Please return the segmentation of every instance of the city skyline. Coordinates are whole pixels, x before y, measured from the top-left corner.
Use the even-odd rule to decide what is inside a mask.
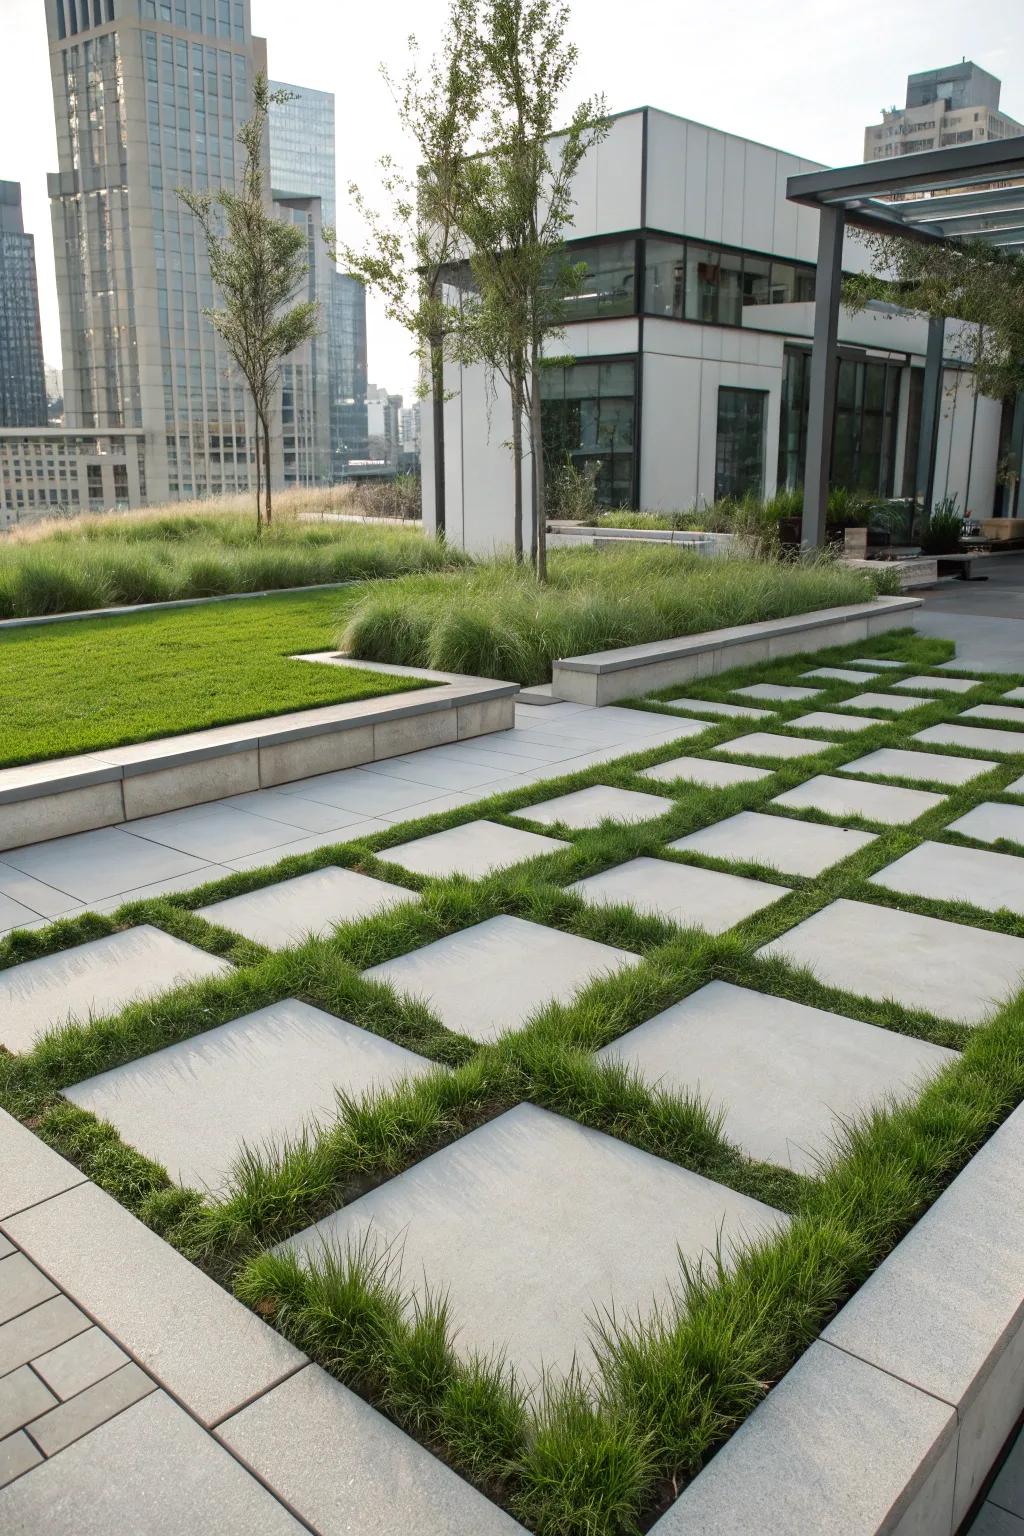
[[[840,14],[824,15],[811,0],[798,0],[787,12],[787,39],[779,40],[777,19],[751,0],[735,0],[712,13],[681,14],[664,0],[639,0],[630,15],[635,48],[624,49],[619,28],[590,27],[586,11],[577,5],[572,32],[581,50],[573,97],[605,89],[611,112],[654,101],[670,110],[830,164],[858,161],[864,123],[879,119],[882,108],[900,100],[906,75],[965,56],[1002,78],[1005,112],[1024,118],[1024,82],[1016,61],[1024,56],[1024,17],[1012,0],[979,0],[966,18],[955,0],[937,0],[926,9],[915,5],[896,12],[877,0],[860,7],[856,29]],[[397,73],[406,65],[405,34],[416,29],[424,57],[436,46],[448,10],[443,0],[393,0],[386,30],[375,13],[347,9],[342,17],[326,0],[292,0],[286,27],[271,0],[252,0],[253,32],[267,37],[270,75],[337,95],[338,222],[342,238],[358,243],[360,233],[346,190],[355,179],[374,201],[377,156],[404,151],[396,131],[394,105],[376,67],[383,60]],[[36,240],[44,350],[47,365],[61,366],[52,241],[45,177],[57,164],[42,0],[4,0],[5,59],[11,68],[0,103],[0,141],[7,147],[0,177],[22,182],[26,229]],[[410,341],[371,295],[366,308],[371,375],[410,398],[416,381]],[[812,50],[820,60],[812,72],[804,62]],[[728,57],[720,47],[723,35],[730,39]],[[385,61],[385,37],[395,42]]]

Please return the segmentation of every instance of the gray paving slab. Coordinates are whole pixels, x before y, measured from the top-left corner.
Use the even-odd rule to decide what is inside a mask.
[[[1002,696],[1004,702],[1013,703],[1024,703],[1024,687],[1017,687],[1006,692]]]
[[[307,1529],[258,1481],[163,1392],[154,1392],[0,1492],[0,1527],[11,1536],[129,1536],[293,1536],[308,1536]]]
[[[381,818],[367,818],[339,830],[309,834],[304,837],[283,844],[270,850],[246,855],[229,861],[229,869],[233,871],[248,871],[264,868],[272,868],[286,858],[296,857],[328,847],[359,841],[389,828],[390,823]]]
[[[901,893],[915,895],[938,901],[964,901],[987,911],[1008,910],[1017,914],[1024,913],[1024,857],[930,841],[926,841],[869,878],[870,882]]]
[[[271,849],[300,834],[303,829],[297,826],[291,831],[282,823],[216,802],[172,811],[134,820],[127,825],[130,834],[151,844],[165,846],[196,857],[204,857],[212,862],[226,863],[240,856]]]
[[[298,792],[285,793],[280,787],[252,791],[229,797],[217,803],[302,831],[317,832],[340,830],[361,819],[358,813],[306,798]],[[296,836],[293,830],[285,835]]]
[[[31,1426],[31,1435],[45,1455],[52,1456],[134,1403],[155,1391],[155,1382],[133,1362],[129,1362],[111,1374],[35,1419]]]
[[[969,692],[982,685],[979,680],[952,677],[940,675],[917,674],[896,681],[890,686],[914,692],[952,693],[962,694]]]
[[[43,882],[21,872],[5,861],[6,855],[0,852],[0,896],[36,916],[55,918],[74,910],[79,903],[76,898]],[[0,900],[0,915],[5,908]]]
[[[40,883],[51,886],[81,902],[90,902],[179,875],[198,874],[213,857],[212,853],[196,857],[143,839],[117,826],[68,836],[3,852],[3,862]]]
[[[417,902],[420,898],[416,892],[346,869],[330,866],[199,908],[199,916],[276,950],[296,944],[309,935],[328,936],[338,924],[370,917],[404,902]]]
[[[759,951],[811,969],[819,980],[857,995],[894,1001],[968,1024],[982,1023],[1024,983],[1024,939],[899,910],[839,899],[810,917]]]
[[[93,1326],[32,1361],[33,1370],[59,1399],[63,1400],[73,1396],[127,1363],[128,1357],[103,1330]]]
[[[187,982],[226,975],[231,971],[229,963],[147,924],[120,932],[0,971],[0,1043],[15,1052],[28,1050],[43,1033],[73,1020],[81,1022],[118,1011],[131,1001],[153,997]]]
[[[24,928],[36,922],[41,915],[31,909],[24,906],[0,890],[0,933],[5,933],[16,928]]]
[[[19,1430],[0,1441],[0,1489],[42,1460],[41,1454],[26,1434]]]
[[[1024,1519],[1000,1507],[990,1500],[985,1502],[969,1529],[967,1536],[1024,1536]]]
[[[790,893],[786,886],[649,857],[639,857],[568,886],[591,906],[630,905],[643,914],[657,916],[684,927],[698,927],[712,933],[721,933]]]
[[[731,690],[738,696],[786,703],[802,701],[820,694],[823,690],[819,688],[794,686],[775,683],[763,682]]]
[[[444,1464],[352,1392],[314,1364],[310,1365],[218,1427],[218,1436],[322,1536],[348,1536],[371,1531],[377,1536],[407,1536],[428,1530],[453,1536],[526,1536],[521,1526]]]
[[[840,703],[842,708],[872,710],[900,714],[934,703],[933,699],[906,694],[885,693],[872,691],[866,691]]]
[[[821,752],[831,750],[835,744],[826,740],[790,737],[761,731],[734,738],[711,749],[717,753],[733,756],[745,756],[769,759],[791,759],[816,755]]]
[[[434,757],[431,749],[380,761],[368,766],[365,771],[421,785],[425,796],[431,789],[436,793],[441,790],[478,790],[498,775],[494,763],[474,763],[454,757]]]
[[[680,780],[699,784],[712,788],[727,788],[743,783],[752,783],[771,775],[772,770],[739,764],[685,756],[681,756],[639,771],[641,776],[659,782],[670,783]]]
[[[0,1326],[0,1377],[77,1334],[85,1331],[90,1325],[90,1319],[65,1296],[60,1294]]]
[[[693,710],[695,714],[729,718],[771,718],[775,711],[750,705],[740,705],[721,701],[687,697],[680,697],[665,701],[674,708]]]
[[[891,1096],[908,1097],[938,1071],[957,1058],[957,1053],[837,1014],[715,980],[599,1051],[599,1059],[621,1062],[637,1070],[647,1083],[673,1092],[694,1092],[725,1113],[724,1134],[751,1156],[812,1174],[835,1149],[842,1124]]]
[[[870,683],[876,681],[876,677],[872,671],[861,670],[853,667],[842,667],[822,666],[807,671],[800,675],[805,678],[817,678],[829,681],[848,683]]]
[[[174,877],[150,885],[129,889],[114,896],[89,903],[89,909],[104,914],[112,914],[127,903],[150,900],[163,895],[194,891],[202,885],[230,876],[234,871],[226,865],[207,864],[187,875]]]
[[[15,1253],[0,1261],[0,1325],[57,1294],[57,1289],[23,1254]]]
[[[951,1527],[957,1442],[955,1416],[948,1406],[829,1345],[816,1341],[655,1525],[650,1536],[844,1536],[889,1532],[896,1536],[948,1536]]]
[[[1017,1516],[1024,1518],[1024,1438],[1018,1436],[989,1491],[988,1498],[991,1503]]]
[[[56,1405],[57,1399],[28,1365],[24,1365],[0,1378],[0,1439],[4,1438]]]
[[[133,1357],[205,1424],[215,1422],[305,1363],[301,1353],[94,1184],[84,1184],[8,1220],[4,1225],[16,1243],[98,1322],[111,1332]]]
[[[719,859],[757,863],[790,875],[813,876],[857,852],[875,839],[876,834],[749,811],[744,811],[671,842],[667,846],[674,851],[696,853]]]
[[[906,825],[943,803],[946,797],[940,794],[830,775],[818,775],[774,798],[772,804],[795,809],[811,809],[839,818],[855,816],[884,825]]]
[[[995,761],[984,761],[914,750],[883,748],[839,766],[836,771],[843,774],[902,779],[912,782],[937,783],[953,786],[960,786],[999,766]]]
[[[981,753],[1024,755],[1024,731],[1017,731],[962,725],[951,721],[928,727],[914,735],[913,740],[920,741],[928,745],[950,745]]]
[[[961,1423],[954,1526],[962,1519],[1024,1406],[1024,1184],[1019,1177],[1024,1148],[1024,1109],[1018,1108],[1009,1116],[824,1331],[824,1339],[955,1408]]]
[[[0,1258],[5,1257],[17,1251],[7,1238],[0,1234]]]
[[[437,878],[458,874],[474,879],[540,856],[555,853],[569,846],[565,841],[483,820],[476,820],[383,850],[378,856],[384,861],[398,864],[414,873]]]
[[[1020,796],[1024,796],[1024,776],[1022,776],[1009,784],[1004,791],[1005,794]]]
[[[959,718],[963,720],[974,719],[1005,721],[1018,726],[1024,725],[1024,707],[1000,702],[1001,703],[986,703],[975,705],[961,711]]]
[[[994,843],[1003,840],[1016,844],[1024,844],[1024,807],[996,802],[982,802],[949,825],[948,830],[983,842]]]
[[[64,1089],[65,1098],[115,1125],[124,1140],[167,1169],[177,1183],[222,1190],[243,1147],[279,1146],[313,1123],[336,1119],[336,1088],[355,1098],[433,1069],[433,1063],[387,1040],[296,999],[286,999]]]
[[[858,657],[851,659],[849,666],[858,669],[885,671],[894,670],[907,670],[910,664],[903,661],[887,659]]]
[[[526,806],[513,813],[515,817],[546,825],[560,824],[575,829],[596,827],[606,820],[621,823],[638,823],[662,816],[675,807],[675,801],[666,797],[602,785],[596,785],[549,800]]]
[[[804,730],[817,730],[830,733],[848,734],[862,731],[886,722],[875,718],[856,715],[846,715],[832,711],[813,711],[790,720],[786,723],[790,728]]]
[[[33,1133],[5,1111],[0,1108],[0,1169],[4,1170],[0,1183],[0,1220],[14,1213],[84,1181],[86,1176],[77,1168],[50,1148]],[[0,1238],[0,1253],[4,1241]]]
[[[512,916],[498,916],[366,970],[365,978],[391,985],[397,992],[423,999],[445,1026],[481,1042],[494,1040],[509,1030],[521,1027],[530,1016],[554,1001],[565,1002],[595,979],[640,963],[639,955]]]
[[[522,1104],[430,1157],[281,1246],[315,1259],[326,1243],[341,1248],[366,1242],[370,1248],[402,1240],[404,1282],[419,1295],[425,1284],[448,1293],[459,1328],[454,1347],[464,1355],[502,1349],[527,1385],[536,1385],[545,1366],[562,1376],[577,1357],[585,1370],[592,1362],[590,1320],[613,1304],[619,1317],[649,1314],[653,1301],[665,1303],[679,1279],[678,1251],[693,1261],[714,1250],[719,1237],[726,1260],[745,1242],[785,1227],[787,1219],[771,1208],[610,1137],[532,1105]]]
[[[363,819],[379,817],[390,812],[403,810],[429,798],[429,791],[421,784],[406,780],[386,777],[363,768],[352,768],[280,786],[281,796],[300,795],[305,800],[320,802],[350,811]],[[344,841],[353,835],[350,827],[335,841]]]

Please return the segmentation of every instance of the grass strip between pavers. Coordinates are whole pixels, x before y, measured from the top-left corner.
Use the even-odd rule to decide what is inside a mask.
[[[101,916],[91,914],[0,940],[0,968],[146,921],[234,962],[233,974],[130,1005],[115,1016],[54,1031],[23,1057],[0,1057],[0,1102],[321,1363],[543,1536],[622,1536],[645,1528],[749,1412],[1024,1095],[1024,993],[978,1029],[831,988],[758,948],[839,897],[946,918],[975,926],[1024,937],[1024,915],[906,897],[867,883],[869,876],[927,839],[998,849],[942,830],[978,802],[1000,799],[1023,765],[1012,756],[961,788],[928,784],[946,800],[906,828],[841,818],[879,833],[873,843],[815,879],[780,875],[764,867],[666,852],[665,843],[747,808],[826,823],[831,817],[768,805],[782,791],[882,746],[906,745],[917,730],[999,697],[1022,678],[982,677],[971,695],[947,695],[827,746],[818,756],[781,763],[770,778],[724,790],[647,781],[636,770],[681,754],[707,756],[716,744],[889,685],[890,676],[869,685],[822,680],[818,697],[780,707],[772,718],[715,720],[706,735],[649,750],[411,824]],[[597,1323],[597,1379],[574,1377],[529,1397],[500,1359],[463,1361],[452,1343],[459,1324],[439,1292],[410,1300],[394,1253],[327,1254],[311,1269],[266,1249],[524,1099],[570,1117],[790,1213],[789,1230],[752,1248],[730,1269],[715,1262],[680,1271],[676,1302],[646,1320]],[[222,1199],[172,1185],[164,1171],[123,1143],[114,1129],[60,1098],[62,1087],[293,995],[433,1059],[445,1070],[339,1107],[338,1120],[277,1149],[246,1150]],[[841,1130],[838,1149],[813,1178],[750,1159],[721,1135],[722,1116],[694,1095],[652,1091],[621,1065],[596,1062],[593,1052],[715,978],[790,998],[962,1051],[915,1099],[880,1108]],[[640,953],[643,963],[541,1011],[521,1029],[486,1047],[446,1029],[424,1005],[360,977],[359,971],[505,912]],[[675,808],[654,822],[581,831],[545,826],[572,846],[480,881],[424,879],[386,861],[389,846],[482,816],[502,822],[516,809],[596,782],[675,796]],[[423,894],[422,899],[275,954],[199,918],[196,907],[336,862]],[[641,853],[771,878],[791,894],[718,937],[621,908],[590,908],[563,886]],[[809,668],[871,653],[922,671],[949,656],[950,645],[902,632],[665,690],[660,695],[732,699],[732,689],[760,679],[802,684]]]

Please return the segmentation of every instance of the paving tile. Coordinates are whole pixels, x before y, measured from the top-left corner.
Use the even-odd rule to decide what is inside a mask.
[[[271,868],[287,858],[297,857],[328,847],[339,846],[366,838],[388,829],[390,824],[385,820],[377,818],[366,818],[342,829],[312,834],[284,844],[267,851],[246,855],[226,862],[232,871],[247,871],[264,868]]]
[[[940,675],[936,676],[920,674],[895,681],[891,686],[913,692],[959,693],[967,693],[980,686],[980,681],[973,679],[965,679]]]
[[[0,1439],[6,1437],[55,1405],[58,1400],[28,1365],[24,1365],[0,1378]]]
[[[1003,840],[1018,844],[1024,844],[1024,808],[995,802],[983,802],[949,825],[947,830],[960,833],[979,841],[993,843]]]
[[[204,850],[196,857],[145,840],[119,828],[103,828],[3,852],[3,861],[24,874],[86,903],[176,876],[201,871],[214,855]]]
[[[640,776],[659,782],[671,783],[678,780],[696,783],[713,788],[724,788],[743,783],[752,783],[771,775],[772,770],[731,763],[722,763],[709,759],[682,756],[640,771]]]
[[[7,1238],[0,1234],[0,1258],[3,1258],[17,1251]]]
[[[1024,754],[1024,732],[962,725],[951,721],[928,727],[914,735],[913,740],[920,741],[928,745],[951,745],[977,752],[993,752],[999,754]]]
[[[0,1493],[0,1527],[10,1536],[162,1536],[305,1536],[308,1530],[224,1448],[162,1392],[153,1392]]]
[[[667,844],[673,851],[698,853],[713,858],[762,864],[786,874],[813,876],[857,852],[875,839],[875,834],[750,811],[744,811]]]
[[[126,1408],[156,1390],[154,1381],[132,1361],[36,1419],[31,1426],[31,1435],[45,1455],[52,1456]]]
[[[0,933],[6,933],[16,928],[24,928],[38,921],[40,914],[24,906],[0,890]]]
[[[695,713],[728,718],[771,718],[775,711],[750,705],[740,705],[697,698],[682,697],[665,701],[674,708],[689,709]]]
[[[539,856],[557,852],[569,846],[565,841],[483,820],[477,820],[380,851],[379,858],[425,876],[441,878],[459,873],[473,879]]]
[[[988,1498],[991,1503],[1019,1517],[1024,1517],[1024,1437],[1018,1436],[989,1491]]]
[[[826,1536],[865,1536],[869,1532],[891,1532],[893,1536],[937,1536],[951,1529],[957,1443],[955,1416],[947,1405],[817,1340],[650,1530],[650,1536]],[[909,1488],[914,1490],[913,1508],[903,1520]]]
[[[918,696],[868,691],[859,694],[847,700],[841,701],[841,708],[854,708],[866,710],[879,710],[884,712],[900,714],[934,703],[934,700]]]
[[[429,1530],[447,1536],[526,1536],[521,1526],[434,1456],[318,1366],[310,1365],[218,1427],[218,1436],[322,1536],[348,1536],[372,1530],[376,1536],[404,1536]]]
[[[1024,981],[1024,939],[906,912],[840,898],[759,951],[812,970],[819,980],[857,995],[894,1001],[968,1024],[982,1023]]]
[[[85,1175],[44,1143],[31,1131],[5,1111],[0,1110],[0,1169],[4,1170],[0,1183],[0,1219],[84,1181]],[[0,1238],[0,1255],[5,1252],[6,1239]]]
[[[1024,687],[1018,687],[1005,692],[1002,697],[1004,702],[1015,703],[1024,703]]]
[[[272,848],[286,841],[302,829],[296,827],[293,832],[280,822],[249,814],[230,806],[214,803],[185,808],[135,820],[129,824],[131,835],[150,844],[169,847],[210,861],[223,863],[244,855]]]
[[[606,820],[621,823],[637,823],[660,817],[675,808],[675,801],[665,797],[601,785],[597,785],[522,808],[512,814],[519,818],[546,825],[560,824],[576,829],[596,827]]]
[[[357,872],[332,866],[321,869],[197,909],[199,916],[276,950],[295,944],[307,935],[327,936],[337,924],[366,918],[406,901],[419,901],[419,894]]]
[[[215,1422],[304,1363],[304,1357],[273,1330],[94,1184],[81,1185],[4,1223],[12,1238],[77,1302],[116,1336],[130,1354],[205,1424]],[[28,1359],[49,1347],[41,1343]],[[42,1305],[53,1308],[62,1297]]]
[[[673,1092],[693,1092],[725,1111],[724,1134],[751,1156],[809,1173],[834,1149],[842,1124],[892,1095],[907,1097],[956,1057],[958,1053],[836,1014],[715,980],[599,1051],[598,1060],[616,1061],[636,1069],[645,1082]]]
[[[60,1400],[69,1398],[118,1369],[127,1362],[128,1357],[102,1329],[93,1327],[33,1360],[33,1369]]]
[[[988,703],[975,705],[961,711],[959,718],[964,720],[971,719],[985,719],[999,721],[1005,721],[1019,726],[1024,725],[1024,707],[1001,703]]]
[[[537,1384],[543,1367],[564,1374],[577,1356],[585,1369],[591,1361],[589,1319],[613,1304],[619,1317],[648,1314],[653,1300],[665,1303],[678,1280],[678,1251],[693,1261],[713,1251],[719,1237],[726,1260],[738,1244],[784,1227],[787,1219],[766,1206],[608,1136],[525,1103],[487,1123],[281,1246],[315,1258],[325,1242],[343,1248],[366,1241],[370,1248],[402,1240],[404,1282],[421,1295],[423,1284],[448,1292],[459,1330],[454,1345],[460,1353],[502,1351],[528,1385]]]
[[[429,788],[452,790],[470,790],[483,785],[498,775],[489,765],[442,757],[434,758],[432,752],[426,751],[379,761],[366,768],[367,772],[424,786],[424,799]]]
[[[422,786],[428,798],[399,812],[384,812],[381,819],[391,826],[400,825],[422,818],[445,813],[454,809],[464,809],[478,804],[492,794],[500,792],[506,787],[507,780],[489,782],[479,790],[469,791],[442,791]],[[528,781],[517,777],[511,787],[520,788]]]
[[[775,683],[758,683],[732,690],[737,696],[789,703],[801,701],[813,697],[823,691],[819,688],[800,687]]]
[[[794,729],[807,730],[813,729],[842,734],[855,733],[886,722],[874,718],[854,715],[845,715],[831,711],[813,711],[788,721],[787,726]]]
[[[0,1377],[77,1334],[85,1331],[90,1325],[90,1320],[65,1296],[59,1294],[27,1313],[23,1313],[0,1327]]]
[[[0,1441],[0,1489],[24,1472],[36,1465],[42,1460],[41,1454],[26,1434],[21,1430]]]
[[[336,1119],[336,1087],[356,1097],[432,1070],[433,1063],[385,1039],[295,999],[287,999],[64,1089],[65,1098],[115,1125],[125,1141],[166,1168],[177,1183],[222,1189],[242,1146],[279,1145],[312,1122]]]
[[[683,927],[697,927],[719,934],[791,892],[785,886],[655,858],[639,857],[568,886],[591,906],[628,905],[644,914],[657,916]]]
[[[871,882],[891,890],[939,901],[966,901],[981,909],[995,912],[1005,908],[1017,914],[1024,913],[1024,858],[990,851],[926,841],[871,877]]]
[[[72,1019],[82,1022],[117,1011],[131,1000],[153,997],[185,982],[228,974],[232,967],[227,963],[150,925],[143,925],[0,971],[0,1043],[13,1051],[27,1051],[41,1034]]]
[[[976,760],[911,750],[884,748],[837,767],[837,773],[901,779],[912,782],[937,783],[953,786],[963,785],[996,767],[996,762]]]
[[[226,798],[220,804],[302,831],[317,832],[339,830],[360,819],[359,814],[317,801],[305,798],[299,793],[286,793],[280,787],[253,791]],[[287,837],[296,835],[293,830],[286,832]]]
[[[78,904],[76,899],[61,891],[17,870],[6,862],[6,854],[0,854],[0,896],[27,910],[34,916],[53,918],[61,916],[75,909]],[[0,899],[0,914],[5,910]]]
[[[372,818],[408,808],[430,797],[423,784],[387,776],[362,768],[345,770],[300,782],[302,798],[337,806],[350,811],[362,818]],[[285,796],[301,792],[298,786],[289,784],[281,787],[280,793]],[[345,836],[334,840],[345,841]]]
[[[0,1261],[0,1324],[4,1323],[57,1294],[57,1288],[22,1254],[16,1253]]]
[[[906,825],[943,803],[946,797],[941,794],[829,775],[818,775],[774,798],[772,804],[795,809],[813,809],[837,818],[859,816],[866,820],[887,825]]]
[[[965,1536],[1024,1536],[1024,1519],[1000,1507],[990,1500],[986,1500]]]
[[[876,681],[874,674],[870,671],[859,670],[851,667],[840,667],[822,666],[800,674],[805,678],[818,678],[826,680],[850,683],[870,683]]]
[[[1003,792],[1007,794],[1019,796],[1024,796],[1024,776],[1023,776],[1009,784]]]
[[[132,902],[150,900],[163,895],[193,891],[205,884],[230,876],[234,872],[228,866],[210,863],[187,875],[174,877],[150,885],[129,889],[114,896],[90,903],[90,910],[106,914],[116,912],[121,906]]]
[[[754,732],[731,740],[711,749],[716,752],[732,756],[746,756],[770,759],[789,759],[816,755],[820,752],[831,750],[834,744],[826,740],[782,736],[767,732]]]
[[[498,916],[371,968],[364,973],[368,979],[390,984],[397,992],[421,998],[447,1027],[479,1041],[490,1041],[521,1025],[533,1014],[553,1001],[565,1002],[599,976],[609,975],[641,962],[634,953],[510,916]]]
[[[874,658],[852,658],[849,665],[854,668],[872,670],[876,669],[880,671],[897,670],[907,670],[910,664],[903,661]]]

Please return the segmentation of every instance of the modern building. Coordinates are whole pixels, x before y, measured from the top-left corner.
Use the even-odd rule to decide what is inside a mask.
[[[368,459],[371,463],[378,462],[390,468],[398,467],[401,438],[401,415],[403,407],[403,395],[389,393],[386,389],[370,383],[367,387]]]
[[[324,353],[326,373],[324,409],[326,416],[330,480],[344,480],[350,461],[367,457],[366,396],[366,314],[364,286],[329,262],[322,239],[318,239],[315,255],[311,252],[311,266],[322,282],[316,294],[323,306],[323,335],[313,348]],[[288,92],[288,100],[272,103],[270,115],[270,166],[275,199],[291,200],[302,196],[319,200],[321,225],[336,226],[335,101],[333,94],[281,82],[272,82],[273,91]],[[284,443],[286,479],[288,474],[289,445]],[[319,377],[319,359],[312,370]]]
[[[402,407],[399,412],[398,434],[399,468],[404,472],[418,472],[419,468],[421,440],[421,410],[419,402],[410,407]]]
[[[146,433],[140,428],[124,428],[113,432],[81,431],[58,428],[39,428],[28,431],[0,428],[0,530],[41,518],[142,505],[147,501],[146,464]]]
[[[572,257],[589,268],[564,336],[552,343],[552,355],[575,360],[543,371],[545,444],[549,458],[591,467],[603,503],[672,511],[746,492],[766,497],[802,482],[806,448],[819,214],[786,200],[788,177],[818,168],[815,162],[645,107],[613,118],[608,136],[586,156],[576,178],[574,223],[567,233]],[[860,315],[840,315],[838,403],[834,439],[833,482],[887,497],[915,494],[928,323],[907,313],[873,306]],[[447,537],[479,552],[511,546],[513,526],[510,398],[479,366],[452,367],[445,418]],[[944,387],[936,437],[934,496],[957,493],[962,507],[979,516],[992,516],[1002,409],[998,402],[974,396],[953,325],[945,327]],[[424,525],[434,525],[432,437],[422,443]],[[868,254],[851,231],[843,249],[844,270],[864,269]]]
[[[47,401],[39,310],[34,237],[24,231],[20,183],[0,180],[0,427],[45,426],[47,419]]]
[[[883,110],[883,123],[865,127],[863,159],[869,161],[967,143],[1011,137],[1024,133],[1024,126],[999,109],[1001,80],[966,59],[958,64],[908,75],[904,107]]]

